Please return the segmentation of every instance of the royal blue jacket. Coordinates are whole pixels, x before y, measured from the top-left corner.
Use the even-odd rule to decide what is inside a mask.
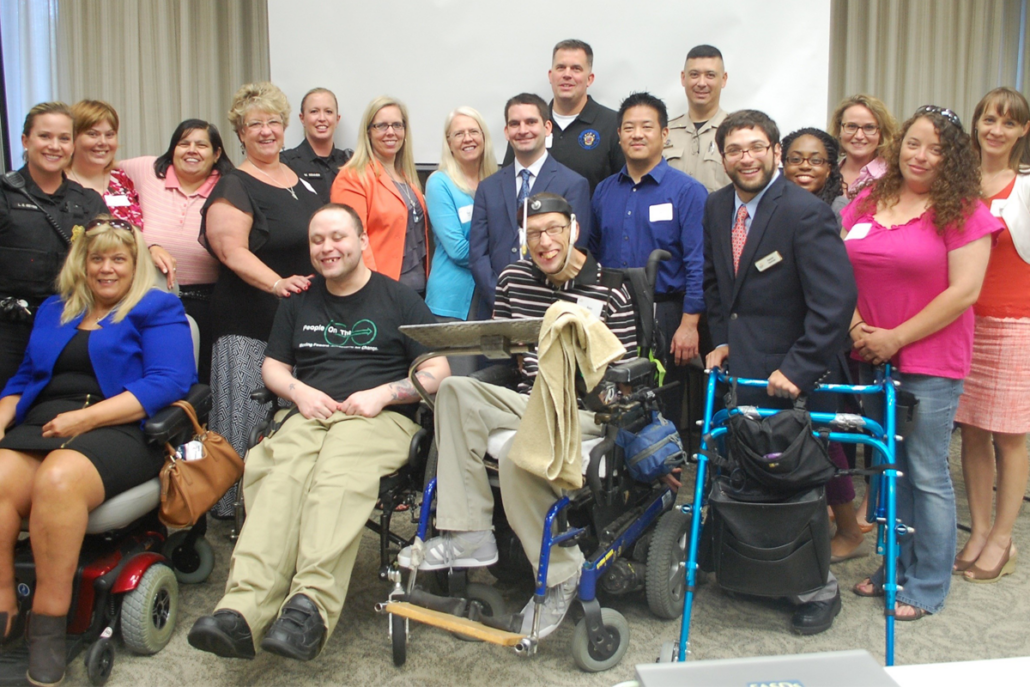
[[[114,312],[101,321],[101,328],[91,332],[89,339],[89,354],[98,382],[106,398],[111,398],[125,391],[131,392],[140,403],[148,417],[173,402],[185,397],[190,387],[197,379],[190,328],[180,301],[173,294],[151,289],[121,322],[114,322]],[[41,305],[37,312],[25,357],[16,375],[10,379],[1,396],[21,394],[16,411],[15,423],[21,423],[27,411],[51,379],[56,361],[74,335],[82,319],[81,315],[62,325],[60,321],[64,303],[57,296],[52,296]]]

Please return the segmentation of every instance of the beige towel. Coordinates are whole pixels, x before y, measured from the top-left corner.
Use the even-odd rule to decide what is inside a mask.
[[[575,382],[577,367],[585,379],[587,388],[592,390],[603,378],[607,365],[626,354],[625,347],[600,319],[581,306],[558,300],[547,309],[540,332],[538,347],[539,369],[526,410],[508,456],[518,466],[534,474],[544,477],[561,489],[579,489],[583,486],[580,427]]]

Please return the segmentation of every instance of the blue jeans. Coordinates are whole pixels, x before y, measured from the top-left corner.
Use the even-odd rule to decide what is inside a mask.
[[[897,594],[897,601],[935,613],[942,611],[949,590],[957,540],[956,506],[948,459],[948,455],[953,423],[962,389],[962,380],[904,373],[896,375],[902,384],[901,388],[914,394],[919,401],[913,426],[907,438],[898,444],[896,461],[904,475],[897,483],[897,515],[903,523],[914,528],[914,535],[901,538],[897,581],[904,589]],[[883,583],[883,568],[871,579],[876,586]]]

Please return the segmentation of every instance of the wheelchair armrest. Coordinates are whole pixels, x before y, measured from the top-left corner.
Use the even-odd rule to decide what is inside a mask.
[[[514,364],[498,364],[473,372],[469,377],[485,383],[512,388],[518,383],[520,376],[518,369]]]
[[[250,399],[253,400],[262,405],[271,402],[276,398],[276,394],[266,387],[263,386],[251,392]]]
[[[184,410],[174,406],[168,406],[159,411],[147,420],[144,426],[144,432],[147,440],[152,443],[162,443],[171,441],[173,437],[183,432],[193,432],[192,424]],[[196,384],[191,387],[184,400],[188,401],[194,408],[200,421],[204,422],[211,409],[212,402],[211,389],[206,385]]]
[[[408,463],[410,468],[414,471],[418,471],[426,461],[432,437],[427,429],[423,428],[418,430],[411,440],[409,447],[409,458]]]
[[[645,358],[637,358],[628,362],[610,365],[607,369],[604,378],[607,381],[624,384],[634,384],[645,379],[650,375],[653,376],[655,368],[653,363],[649,360]]]

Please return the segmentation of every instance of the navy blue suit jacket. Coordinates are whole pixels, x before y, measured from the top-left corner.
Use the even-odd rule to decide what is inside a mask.
[[[705,241],[704,288],[710,330],[714,345],[729,344],[729,368],[735,376],[764,379],[777,369],[803,391],[808,392],[826,373],[839,377],[848,330],[858,296],[851,266],[839,233],[838,223],[831,207],[811,193],[786,180],[781,174],[762,197],[750,227],[736,276],[733,271],[731,234],[734,217],[734,185],[729,185],[709,195],[703,220]],[[774,263],[760,271],[755,263],[770,256]]]
[[[470,243],[469,266],[480,294],[479,319],[491,319],[497,277],[503,268],[520,259],[516,202],[515,168],[513,164],[502,168],[479,183],[475,196],[469,239]],[[570,203],[580,227],[578,243],[585,244],[590,234],[591,209],[589,184],[585,178],[561,164],[548,154],[531,189],[532,194],[548,192],[562,196]]]

